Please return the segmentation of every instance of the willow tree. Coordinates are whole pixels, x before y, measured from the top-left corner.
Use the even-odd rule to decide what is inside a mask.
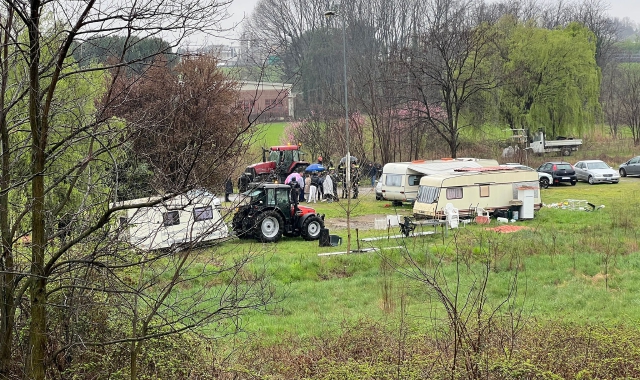
[[[573,23],[562,29],[551,30],[539,28],[531,24],[515,23],[512,19],[502,20],[500,27],[504,37],[499,58],[502,62],[502,73],[505,83],[499,90],[498,105],[502,120],[512,128],[529,128],[542,129],[549,135],[580,133],[587,127],[592,126],[601,111],[598,100],[600,87],[600,71],[595,61],[596,39],[592,32],[577,23]]]

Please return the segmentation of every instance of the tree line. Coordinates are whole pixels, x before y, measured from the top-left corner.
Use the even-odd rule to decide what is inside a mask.
[[[364,133],[353,123],[353,134],[366,133],[367,148],[358,147],[358,139],[353,141],[350,151],[367,150],[369,160],[387,162],[423,158],[438,146],[445,145],[451,156],[456,156],[466,130],[482,131],[492,127],[542,129],[549,135],[582,135],[603,121],[612,126],[612,133],[617,136],[619,124],[635,129],[629,78],[633,65],[621,66],[615,58],[623,51],[619,41],[633,32],[635,27],[629,20],[618,20],[608,16],[606,3],[596,0],[552,3],[509,1],[490,3],[480,0],[412,0],[343,2],[337,9],[338,19],[329,20],[324,15],[331,5],[317,0],[289,1],[261,0],[245,26],[244,34],[258,53],[279,54],[284,80],[295,82],[299,93],[297,106],[303,117],[317,120],[321,114],[329,135],[335,135],[334,122],[343,113],[342,88],[343,58],[342,23],[344,19],[347,57],[349,108],[366,117],[369,128]],[[300,138],[308,133],[299,129]],[[322,152],[327,155],[340,152]]]

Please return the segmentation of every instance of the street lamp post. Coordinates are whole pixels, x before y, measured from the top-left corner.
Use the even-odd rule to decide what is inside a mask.
[[[350,249],[351,236],[350,227],[351,194],[351,166],[350,143],[349,122],[348,99],[347,72],[346,38],[345,18],[344,9],[341,15],[342,23],[343,49],[344,100],[345,116],[346,163],[345,180],[347,195],[347,231],[348,235],[347,242],[347,253]],[[334,11],[329,11],[325,12],[325,16],[329,19],[338,14]]]

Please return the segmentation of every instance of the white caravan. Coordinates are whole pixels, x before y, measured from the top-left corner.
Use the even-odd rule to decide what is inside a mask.
[[[469,158],[459,158],[457,159],[425,160],[420,160],[409,162],[389,163],[384,166],[380,181],[382,184],[382,198],[391,201],[396,205],[406,202],[414,202],[417,196],[421,178],[426,175],[451,172],[456,169],[468,167],[473,168],[488,166],[497,166],[498,162],[494,160]]]
[[[503,166],[492,167],[461,169],[453,173],[446,173],[426,176],[421,179],[418,195],[413,209],[414,215],[419,218],[443,219],[445,215],[445,209],[448,203],[458,210],[460,216],[470,216],[482,211],[490,213],[500,210],[517,209],[520,219],[533,218],[533,210],[540,210],[541,204],[537,171],[521,170]]]
[[[190,244],[197,244],[228,237],[230,232],[220,213],[220,200],[214,195],[202,190],[195,190],[185,194],[179,195],[150,206],[138,207],[126,209],[117,213],[118,230],[120,238],[128,242],[134,247],[144,250],[154,250]],[[112,207],[132,206],[156,203],[162,198],[155,197],[137,199],[116,203]]]

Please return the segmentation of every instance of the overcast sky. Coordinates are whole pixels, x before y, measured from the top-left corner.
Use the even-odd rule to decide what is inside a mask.
[[[640,0],[609,0],[609,15],[613,17],[623,18],[627,17],[631,19],[636,23],[640,23]],[[231,16],[224,24],[224,28],[230,28],[234,25],[237,24],[250,15],[258,0],[233,0],[228,10]],[[238,31],[229,35],[229,37],[237,37],[239,30]]]

